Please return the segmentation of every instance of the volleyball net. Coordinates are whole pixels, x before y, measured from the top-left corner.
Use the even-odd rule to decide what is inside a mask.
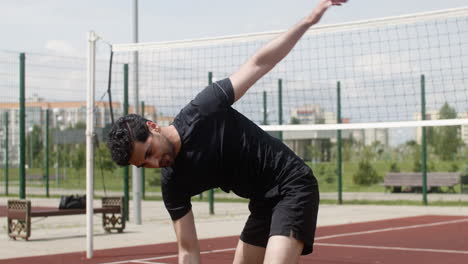
[[[304,159],[315,163],[328,162],[337,158],[338,151],[333,148],[338,142],[338,134],[351,146],[348,155],[351,160],[358,154],[362,158],[363,149],[370,148],[374,158],[385,156],[387,160],[406,161],[403,152],[412,152],[407,149],[427,141],[432,152],[443,160],[460,160],[467,151],[460,148],[468,143],[468,89],[466,77],[468,70],[468,7],[448,10],[341,24],[311,27],[290,54],[269,73],[257,82],[233,107],[266,130],[279,137]],[[113,51],[110,76],[96,76],[97,79],[110,79],[117,116],[127,94],[131,112],[143,109],[145,117],[167,126],[182,108],[211,82],[228,77],[262,46],[283,31],[168,42],[127,44],[113,44],[97,40],[97,57],[103,59],[102,67],[108,67],[108,56]],[[97,94],[105,93],[108,87],[103,85],[96,87]],[[456,163],[454,167],[458,168],[464,164]],[[438,169],[447,170],[445,164]],[[423,127],[430,127],[423,133]],[[440,150],[447,152],[441,155]]]

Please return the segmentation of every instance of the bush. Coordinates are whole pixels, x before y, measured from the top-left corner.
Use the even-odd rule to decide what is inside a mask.
[[[319,164],[314,171],[315,173],[315,175],[319,181],[324,181],[328,184],[333,184],[336,180],[337,176],[333,166],[332,166],[325,164]]]
[[[422,170],[422,165],[420,160],[416,159],[415,158],[413,165],[413,172],[421,172]]]
[[[459,168],[457,164],[455,163],[453,163],[450,165],[449,172],[458,172],[459,170]]]
[[[468,165],[465,165],[461,171],[461,176],[464,176],[468,177]]]
[[[146,180],[147,184],[152,187],[161,186],[161,175],[159,174],[150,175],[152,174],[148,175],[147,174]]]
[[[368,186],[377,183],[381,181],[381,178],[377,172],[372,166],[369,161],[365,160],[361,160],[359,163],[358,167],[358,171],[353,175],[353,179],[354,183],[359,185]]]
[[[413,167],[413,172],[422,172],[422,164],[420,160],[414,160]],[[434,172],[436,171],[436,167],[434,162],[433,161],[429,161],[426,165],[426,171],[429,172]]]
[[[400,169],[397,163],[396,162],[392,162],[394,163],[391,163],[390,168],[390,172],[396,172],[396,173],[400,172]]]

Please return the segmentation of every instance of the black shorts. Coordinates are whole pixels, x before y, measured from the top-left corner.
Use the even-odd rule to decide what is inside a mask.
[[[288,177],[288,180],[278,185],[278,193],[272,197],[251,199],[249,205],[250,215],[241,234],[240,239],[244,242],[249,244],[266,248],[269,237],[274,235],[291,236],[304,243],[302,255],[310,254],[313,250],[313,245],[316,227],[319,202],[319,194],[317,182],[312,172],[308,174],[300,176]]]

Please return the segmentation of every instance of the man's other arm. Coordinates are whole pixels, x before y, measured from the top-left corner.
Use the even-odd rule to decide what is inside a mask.
[[[197,237],[193,213],[191,209],[186,215],[179,219],[174,221],[173,222],[174,227],[178,243],[178,256],[179,264],[200,264],[200,252],[199,245]]]

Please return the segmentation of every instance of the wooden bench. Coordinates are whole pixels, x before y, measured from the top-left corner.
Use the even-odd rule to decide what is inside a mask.
[[[60,216],[86,214],[86,209],[36,209],[31,206],[31,202],[28,200],[8,200],[7,211],[7,216],[8,236],[13,239],[22,238],[28,240],[31,234],[31,217],[43,217]],[[125,229],[124,212],[124,197],[103,197],[101,200],[102,204],[102,208],[94,208],[94,214],[101,213],[102,215],[102,224],[105,231],[108,232],[115,230],[120,233]]]
[[[392,192],[401,192],[403,187],[408,187],[412,189],[417,191],[422,190],[422,172],[404,172],[400,173],[392,172],[388,172],[384,179],[383,186],[385,186],[387,190],[392,188]],[[454,172],[427,172],[427,187],[428,191],[434,191],[439,190],[440,187],[448,187],[451,191],[455,192],[454,186],[460,183],[460,173]]]

